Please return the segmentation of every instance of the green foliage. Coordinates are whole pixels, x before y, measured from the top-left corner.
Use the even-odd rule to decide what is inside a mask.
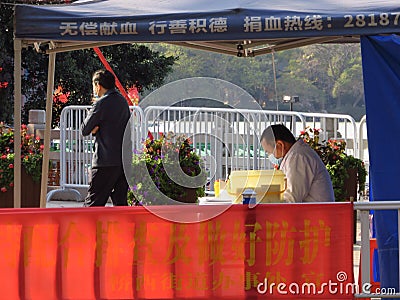
[[[352,66],[343,71],[343,72],[335,83],[332,92],[333,96],[337,99],[337,107],[347,110],[349,110],[345,108],[355,111],[359,105],[364,100],[362,90],[363,92],[363,82],[359,79],[362,78],[362,71],[361,58],[359,58]],[[357,116],[360,115],[355,112],[352,114]]]
[[[101,48],[102,53],[106,57],[121,83],[125,87],[137,86],[140,91],[144,89],[151,89],[160,86],[163,82],[164,78],[171,70],[175,57],[166,57],[157,52],[153,51],[142,45],[130,44],[117,45]],[[67,102],[63,102],[56,95],[53,99],[53,126],[57,126],[62,109],[68,105],[89,105],[91,102],[92,94],[91,77],[94,71],[104,67],[94,51],[90,50],[82,50],[57,54],[56,61],[55,88],[61,87],[62,91],[69,94]],[[28,81],[24,83],[27,91],[31,91],[28,97],[28,100],[24,107],[23,122],[27,121],[28,113],[30,109],[45,109],[46,101],[46,86],[36,84],[39,82],[47,82],[47,72],[46,74],[47,57],[37,53],[31,52],[40,58],[35,69],[31,68],[27,69],[27,75]],[[41,72],[36,70],[44,70]]]
[[[172,71],[172,67],[176,59],[174,56],[166,56],[157,51],[152,50],[143,44],[123,44],[115,46],[104,47],[103,52],[104,55],[110,63],[118,78],[120,78],[123,85],[127,87],[136,86],[140,92],[144,89],[151,89],[159,87],[163,84],[165,77]]]
[[[263,109],[275,110],[278,106],[279,110],[289,110],[289,106],[281,102],[283,95],[300,95],[300,102],[294,105],[294,110],[309,112],[319,112],[326,111],[352,115],[355,119],[360,119],[365,113],[360,49],[358,44],[322,45],[315,45],[274,53],[275,60],[277,88],[275,92],[274,75],[272,64],[272,55],[268,54],[255,57],[238,57],[185,48],[172,45],[156,44],[149,46],[153,49],[179,57],[178,61],[174,64],[173,71],[165,81],[170,82],[184,78],[200,76],[212,77],[228,81],[239,86],[251,94],[257,101]]]
[[[28,134],[26,125],[21,125],[21,163],[28,175],[32,176],[34,181],[39,182],[41,178],[43,153],[43,144],[38,136],[36,137],[32,134]],[[14,159],[15,153],[13,152],[14,146],[14,132],[12,128],[8,127],[2,123],[0,123],[0,188],[1,192],[5,192],[9,189],[13,187],[14,173]]]
[[[300,102],[294,104],[294,110],[299,111],[320,111],[325,109],[327,98],[323,91],[319,89],[309,81],[306,78],[296,77],[290,74],[286,74],[279,78],[278,85],[278,91],[285,91],[285,95],[296,95],[300,97]],[[280,103],[279,106],[280,110],[288,110],[289,104]]]
[[[320,91],[324,93],[327,102],[321,109],[332,112],[336,107],[336,112],[352,114],[351,111],[343,109],[342,105],[343,103],[341,95],[346,93],[350,93],[356,97],[353,100],[354,107],[363,105],[363,85],[361,69],[361,58],[359,45],[355,44],[349,44],[317,45],[319,44],[301,48],[291,59],[288,68],[292,76],[305,79]],[[345,85],[341,82],[351,73],[351,80],[344,81],[352,85],[348,91],[349,86]]]
[[[204,196],[205,192],[205,188],[206,174],[200,157],[192,147],[190,139],[182,135],[178,136],[171,133],[162,136],[158,139],[147,138],[144,142],[143,151],[133,156],[133,176],[131,181],[132,189],[128,191],[128,202],[134,205],[141,205],[168,204],[169,202],[164,200],[162,195],[175,200],[180,201],[185,194],[187,190],[181,183],[186,184],[188,180],[188,176],[193,179],[197,176],[198,187],[195,189],[196,199],[190,199],[196,202],[198,197]]]
[[[181,79],[195,77],[209,77],[222,79],[239,86],[243,88],[257,99],[260,104],[268,103],[270,99],[274,98],[274,83],[271,56],[267,55],[256,57],[240,58],[233,56],[203,51],[184,48],[172,45],[162,44],[157,44],[149,46],[153,49],[165,53],[171,54],[180,59],[175,62],[173,68],[173,72],[167,77],[166,82],[172,82]]]
[[[11,0],[9,1],[0,1],[0,82],[8,82],[7,87],[0,88],[0,121],[4,121],[5,123],[12,124],[13,120],[13,107],[14,103],[13,98],[14,82],[13,71],[14,73],[13,58],[14,53],[13,46],[13,17],[14,7],[13,3],[18,4],[62,4],[75,1],[55,0]],[[44,108],[44,105],[35,106],[35,102],[39,100],[43,102],[46,96],[46,91],[47,73],[48,61],[46,55],[37,53],[31,49],[22,49],[22,62],[23,76],[22,81],[23,101],[26,99],[33,104],[27,104],[23,113],[23,123],[27,123],[29,109],[35,108],[36,109]]]
[[[142,45],[132,44],[123,44],[100,48],[124,87],[131,87],[135,85],[140,89],[152,89],[163,84],[164,78],[171,72],[173,63],[177,59],[172,56],[165,56]],[[91,103],[92,93],[91,77],[94,71],[104,67],[93,50],[89,49],[56,54],[55,90],[60,86],[64,93],[69,93],[68,102],[63,102],[59,96],[53,96],[53,114],[52,127],[59,126],[59,119],[62,109],[68,105],[87,105]],[[22,115],[22,122],[27,123],[30,109],[46,109],[48,54],[39,53],[31,47],[22,51],[22,66],[23,70],[22,87],[22,93],[25,100]],[[0,83],[5,82],[9,83],[5,89],[0,86],[0,120],[10,124],[13,122],[13,57],[14,53],[13,46],[13,6],[9,4],[0,4]],[[15,0],[8,3],[41,4],[61,4],[75,1],[55,0],[40,1],[36,0]]]
[[[365,187],[367,172],[363,161],[351,155],[347,155],[345,152],[346,146],[346,142],[342,140],[336,140],[330,139],[327,141],[321,141],[319,135],[321,130],[308,127],[300,133],[299,138],[303,139],[308,145],[316,151],[324,163],[330,175],[334,191],[336,201],[344,201],[347,197],[347,192],[345,188],[345,182],[349,177],[348,169],[356,169],[357,177],[358,192],[363,194]]]
[[[7,123],[12,123],[12,112],[13,108],[12,104],[13,90],[13,25],[12,20],[13,8],[11,5],[7,5],[1,4],[0,0],[0,83],[2,83],[0,90],[0,119]],[[6,82],[8,83],[6,87],[2,86]]]

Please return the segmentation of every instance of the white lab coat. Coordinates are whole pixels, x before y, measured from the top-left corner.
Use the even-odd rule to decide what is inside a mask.
[[[297,202],[330,202],[334,201],[334,194],[331,181],[330,176],[324,164],[316,152],[301,139],[294,144],[286,154],[280,166],[280,168],[285,174],[287,181],[287,188],[283,195],[284,201],[292,203]]]

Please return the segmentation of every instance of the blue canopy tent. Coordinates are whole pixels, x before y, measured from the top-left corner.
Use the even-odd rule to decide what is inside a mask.
[[[56,49],[76,45],[88,45],[95,42],[103,43],[140,42],[171,42],[193,47],[237,55],[238,45],[242,45],[244,55],[258,55],[314,43],[327,42],[351,42],[358,41],[360,35],[371,35],[399,32],[399,4],[397,0],[374,1],[355,0],[351,1],[301,1],[291,0],[282,2],[278,0],[264,1],[224,0],[220,1],[198,0],[194,1],[172,0],[160,1],[156,0],[140,1],[118,0],[89,1],[82,0],[69,5],[45,6],[21,5],[16,7],[16,38],[31,41],[45,42],[50,41],[57,42]]]
[[[362,42],[363,63],[367,112],[368,137],[370,153],[370,176],[373,200],[400,200],[400,190],[396,189],[400,174],[397,170],[393,172],[384,159],[390,157],[392,166],[400,159],[396,152],[398,144],[396,137],[389,140],[388,135],[400,129],[400,119],[396,116],[400,110],[399,82],[400,78],[399,66],[400,54],[399,37],[394,34],[400,34],[400,2],[396,0],[369,1],[361,0],[344,1],[328,0],[314,1],[282,0],[222,0],[218,1],[202,0],[187,1],[183,0],[83,0],[67,5],[17,5],[15,11],[15,127],[20,126],[21,92],[21,47],[33,46],[39,51],[44,51],[49,54],[49,68],[46,116],[45,148],[49,150],[52,96],[54,77],[55,54],[59,52],[123,43],[140,42],[166,42],[189,47],[244,57],[260,55],[316,43]],[[392,251],[398,251],[397,216],[383,213],[377,223],[377,235],[380,253],[381,279],[382,286],[399,287],[398,258]],[[20,168],[19,155],[15,157],[15,207],[19,206],[20,185],[19,176]],[[42,180],[42,203],[44,207],[46,192],[46,180]],[[47,176],[47,164],[43,164],[43,179]],[[48,151],[43,158],[48,161]],[[16,155],[19,148],[16,142]],[[385,37],[370,38],[381,35]]]

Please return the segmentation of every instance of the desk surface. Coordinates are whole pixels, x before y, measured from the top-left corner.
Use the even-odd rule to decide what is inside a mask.
[[[236,199],[234,196],[229,195],[227,191],[225,190],[221,190],[219,197],[209,196],[199,198],[199,205],[226,205],[233,204]]]

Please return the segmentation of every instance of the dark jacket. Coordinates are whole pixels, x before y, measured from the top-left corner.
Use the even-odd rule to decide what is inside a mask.
[[[122,166],[122,146],[125,129],[130,117],[130,109],[124,97],[114,89],[110,89],[96,102],[93,105],[81,126],[81,131],[83,136],[88,136],[95,127],[99,125],[99,129],[95,135],[94,153],[92,161],[92,167]]]

